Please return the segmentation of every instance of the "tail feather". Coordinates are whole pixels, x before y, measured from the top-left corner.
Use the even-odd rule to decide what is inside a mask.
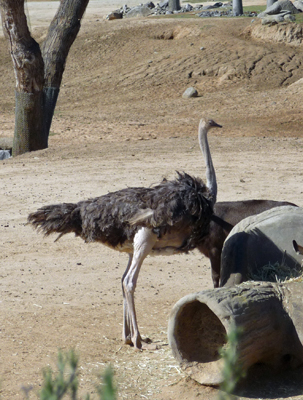
[[[28,217],[28,223],[32,224],[37,231],[41,231],[47,236],[53,233],[58,233],[61,235],[55,240],[58,240],[62,235],[73,232],[78,236],[81,235],[82,227],[80,212],[77,204],[67,203],[52,205],[45,206],[32,213]]]
[[[154,210],[153,210],[149,208],[148,209],[144,209],[140,210],[131,218],[128,221],[130,225],[134,225],[149,221],[151,221],[151,223],[153,223],[153,219],[152,218],[154,214]]]

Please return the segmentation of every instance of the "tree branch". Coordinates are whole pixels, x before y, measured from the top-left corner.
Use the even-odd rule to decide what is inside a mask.
[[[68,53],[73,43],[76,38],[81,26],[81,20],[88,4],[89,0],[72,0],[68,1],[61,1],[59,8],[49,28],[47,36],[42,47],[42,52],[45,65],[45,87],[60,88],[61,83]]]
[[[31,36],[27,24],[27,20],[24,11],[24,0],[1,0],[0,3],[3,29],[9,40],[11,54],[13,62],[16,81],[16,90],[20,92],[34,93],[42,90],[44,82],[44,65],[39,45]]]

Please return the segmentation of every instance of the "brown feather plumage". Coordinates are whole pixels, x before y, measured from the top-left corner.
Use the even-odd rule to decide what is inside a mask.
[[[105,243],[114,248],[126,241],[132,241],[135,234],[140,227],[144,226],[152,229],[159,238],[175,229],[184,231],[188,233],[180,250],[187,251],[196,247],[201,239],[207,234],[212,212],[208,190],[201,179],[192,177],[185,173],[177,173],[178,177],[174,180],[165,180],[157,186],[146,188],[140,187],[128,188],[74,204],[67,203],[45,206],[29,215],[28,222],[46,235],[57,233],[61,236],[68,233],[74,232],[76,236],[80,236],[87,242],[97,241]],[[147,210],[151,211],[142,219],[137,223],[131,223],[139,213]]]

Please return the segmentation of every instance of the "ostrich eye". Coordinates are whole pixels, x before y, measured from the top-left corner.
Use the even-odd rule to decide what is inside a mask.
[[[208,119],[208,123],[209,127],[215,127],[222,128],[222,126],[216,123],[214,120],[210,119],[209,121]]]

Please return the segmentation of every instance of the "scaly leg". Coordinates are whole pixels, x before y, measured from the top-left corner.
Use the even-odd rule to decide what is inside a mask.
[[[128,311],[127,304],[124,287],[123,283],[131,265],[133,257],[133,254],[129,254],[129,259],[127,267],[122,277],[122,283],[123,303],[123,325],[122,340],[123,340],[125,344],[131,344],[131,336],[129,326],[130,326],[129,319],[129,315]]]
[[[124,310],[124,331],[123,329],[124,340],[127,344],[131,342],[136,349],[141,349],[142,345],[141,341],[142,341],[139,331],[137,321],[134,300],[134,294],[140,269],[143,262],[146,257],[151,251],[157,241],[157,237],[149,228],[141,228],[135,235],[133,244],[134,250],[132,259],[125,272],[122,284],[123,288],[123,294],[125,299]]]

